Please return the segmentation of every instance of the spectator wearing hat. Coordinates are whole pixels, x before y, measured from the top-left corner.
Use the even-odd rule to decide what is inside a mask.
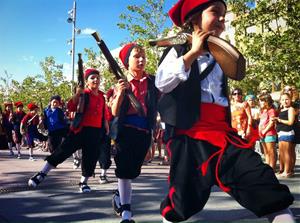
[[[186,220],[203,209],[208,200],[212,187],[216,185],[236,199],[240,204],[260,217],[266,215],[270,221],[276,220],[280,222],[295,222],[288,208],[294,199],[286,185],[280,185],[271,167],[263,163],[259,154],[252,150],[252,142],[246,142],[237,135],[236,130],[231,127],[228,92],[227,87],[227,79],[217,61],[205,48],[205,41],[209,35],[219,36],[225,29],[226,2],[222,0],[180,0],[168,11],[173,23],[187,31],[192,30],[192,44],[177,45],[168,49],[164,53],[156,75],[156,85],[163,93],[158,106],[162,121],[166,123],[166,135],[170,136],[167,145],[169,149],[171,158],[169,182],[169,191],[161,205],[161,213],[165,222],[180,222]]]
[[[51,170],[63,162],[75,152],[79,149],[82,149],[82,161],[81,166],[82,170],[82,174],[79,185],[79,190],[83,193],[92,191],[87,184],[89,177],[93,176],[97,161],[99,156],[102,143],[103,143],[104,135],[109,133],[109,129],[106,116],[105,102],[104,93],[99,90],[100,80],[100,74],[98,70],[90,68],[85,70],[84,76],[85,82],[85,89],[77,88],[76,93],[67,103],[67,107],[70,112],[76,112],[81,94],[84,94],[84,107],[82,117],[78,126],[72,125],[71,130],[63,142],[51,155],[46,158],[46,162],[42,170],[29,179],[28,184],[31,187],[35,187],[41,183],[49,172]]]
[[[119,57],[124,66],[128,70],[127,81],[120,79],[115,87],[114,96],[112,103],[112,115],[118,119],[118,133],[115,140],[116,144],[117,152],[114,158],[116,165],[115,173],[118,180],[118,189],[113,197],[114,210],[117,214],[122,216],[122,222],[133,222],[131,210],[132,185],[132,180],[139,176],[144,159],[150,147],[152,130],[155,124],[156,116],[156,107],[158,96],[158,92],[154,84],[154,76],[150,75],[145,72],[146,58],[145,51],[142,46],[135,43],[130,43],[123,46],[119,54]],[[138,114],[138,112],[133,108],[125,91],[125,89],[131,90],[141,105],[143,110],[144,116]]]
[[[61,103],[61,98],[59,95],[55,95],[50,98],[50,104],[44,111],[44,121],[43,119],[45,129],[48,130],[48,144],[50,153],[53,153],[58,147],[62,142],[62,141],[66,136],[68,132],[67,120],[63,111],[60,107]]]
[[[46,136],[42,134],[38,131],[38,126],[40,122],[40,118],[38,114],[39,107],[34,103],[30,103],[26,106],[29,110],[29,111],[24,117],[21,122],[21,124],[20,128],[21,134],[26,136],[29,149],[29,161],[33,161],[37,160],[33,158],[33,148],[35,147],[34,140],[36,139],[40,141],[47,141],[47,136]]]
[[[4,102],[3,122],[3,127],[4,127],[7,138],[8,146],[10,154],[10,156],[14,156],[13,147],[15,147],[15,143],[14,143],[12,131],[13,131],[13,125],[11,121],[12,121],[13,113],[13,104],[11,101],[8,101]]]
[[[23,110],[24,105],[23,104],[21,101],[18,101],[14,103],[16,110],[13,114],[13,116],[11,122],[13,125],[13,137],[18,153],[17,158],[20,159],[21,157],[21,145],[23,136],[22,135],[20,131],[21,122],[23,118],[24,118],[26,114]]]

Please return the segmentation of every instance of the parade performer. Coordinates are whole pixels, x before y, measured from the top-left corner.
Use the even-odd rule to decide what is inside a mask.
[[[63,142],[50,156],[46,157],[46,162],[42,170],[29,179],[28,186],[35,187],[42,182],[51,169],[56,168],[56,166],[62,163],[76,151],[82,148],[82,161],[81,165],[82,171],[82,176],[80,180],[79,187],[80,192],[90,192],[91,190],[87,183],[89,178],[94,175],[94,172],[99,155],[104,136],[105,134],[109,133],[109,128],[106,119],[104,93],[99,90],[100,80],[100,74],[98,70],[90,68],[86,70],[84,74],[85,84],[85,89],[77,88],[76,93],[67,104],[68,109],[72,112],[76,111],[77,106],[79,102],[80,95],[84,92],[85,104],[82,119],[77,129],[71,127],[71,131]]]
[[[29,111],[24,117],[21,122],[20,129],[21,135],[25,135],[29,149],[29,160],[32,161],[36,161],[33,157],[33,148],[35,147],[34,140],[37,139],[40,141],[46,141],[48,137],[42,134],[38,131],[38,126],[40,123],[40,118],[38,114],[39,107],[34,103],[30,103],[26,106],[28,107]]]
[[[23,110],[24,106],[22,102],[20,101],[14,103],[17,109],[16,110],[13,114],[12,120],[11,121],[13,125],[13,138],[17,148],[18,154],[17,158],[21,159],[21,151],[20,153],[22,140],[23,137],[20,131],[21,122],[23,118],[24,118],[26,114]]]
[[[59,106],[61,105],[61,98],[59,95],[55,95],[50,98],[50,104],[44,111],[44,121],[43,119],[45,129],[48,130],[48,137],[49,147],[50,153],[53,153],[58,147],[66,136],[69,130],[64,112],[63,111]]]
[[[168,125],[166,129],[170,138],[167,144],[171,159],[169,181],[169,192],[161,204],[161,213],[165,222],[178,222],[183,221],[202,210],[208,199],[213,185],[216,185],[236,199],[240,204],[260,217],[266,215],[271,222],[294,222],[292,215],[288,207],[292,204],[294,199],[287,186],[280,184],[271,168],[263,163],[260,156],[251,149],[251,145],[242,139],[230,125],[229,98],[228,100],[226,77],[218,64],[210,53],[204,49],[205,41],[209,35],[219,36],[225,28],[226,3],[221,0],[179,0],[168,13],[174,23],[179,27],[187,26],[192,32],[192,44],[177,45],[169,50],[159,66],[156,77],[156,85],[164,94],[160,100],[158,107],[162,121]]]
[[[116,86],[112,103],[112,115],[118,118],[118,133],[115,141],[117,153],[116,152],[115,158],[116,168],[115,173],[118,180],[118,190],[113,198],[114,210],[122,216],[122,222],[134,222],[132,219],[131,205],[132,189],[132,180],[140,175],[142,165],[151,143],[151,131],[155,125],[156,115],[156,107],[158,95],[158,92],[154,84],[154,76],[147,74],[145,71],[146,60],[145,51],[141,46],[134,43],[124,45],[119,54],[119,57],[128,71],[127,82],[122,79],[119,80]],[[136,110],[132,107],[125,91],[125,89],[130,89],[141,104],[145,114],[145,116],[138,115]],[[119,200],[121,204],[121,208],[118,210]]]

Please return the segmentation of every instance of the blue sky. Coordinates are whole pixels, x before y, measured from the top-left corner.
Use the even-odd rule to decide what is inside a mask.
[[[12,78],[20,82],[28,75],[42,74],[39,63],[47,56],[53,56],[58,64],[64,64],[64,72],[69,79],[71,76],[71,57],[68,53],[72,46],[66,43],[72,36],[72,25],[67,23],[68,11],[72,9],[73,4],[73,0],[0,0],[0,27],[1,31],[0,40],[0,77],[5,77],[4,70],[13,75]],[[128,13],[125,6],[134,4],[139,5],[147,1],[145,0],[76,0],[77,4],[77,12],[76,27],[83,30],[88,29],[97,30],[101,35],[110,49],[118,48],[120,43],[129,40],[129,34],[126,30],[118,30],[117,23],[120,22],[119,15],[122,13]],[[84,48],[92,48],[98,52],[98,48],[93,38],[89,35],[80,34],[76,36],[76,54],[83,51]],[[177,0],[166,0],[165,11],[167,11]]]

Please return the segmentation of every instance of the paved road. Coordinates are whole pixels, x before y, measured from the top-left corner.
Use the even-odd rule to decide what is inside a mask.
[[[56,169],[50,172],[46,180],[35,190],[28,188],[27,183],[28,179],[43,166],[43,158],[48,154],[41,151],[35,151],[37,161],[29,161],[27,155],[20,160],[8,156],[8,151],[0,151],[0,222],[94,222],[115,223],[120,222],[119,218],[113,214],[111,203],[112,191],[116,188],[117,182],[113,172],[114,166],[108,171],[108,176],[112,183],[104,185],[98,183],[100,169],[97,167],[95,178],[91,178],[88,184],[92,187],[92,192],[87,194],[80,194],[77,185],[82,171],[72,169],[72,159],[68,159]],[[166,193],[167,183],[168,167],[158,165],[159,161],[154,161],[150,164],[144,166],[140,177],[133,182],[133,203],[132,207],[135,221],[139,223],[154,222],[161,222],[161,218],[158,211],[160,202]],[[210,199],[202,212],[192,217],[188,222],[258,222],[263,223],[268,221],[264,218],[257,219],[253,214],[242,207],[225,193],[214,187]],[[281,181],[287,184],[295,197],[295,201],[291,208],[298,222],[300,223],[300,160],[298,160],[295,177]],[[23,149],[23,153],[28,152]]]

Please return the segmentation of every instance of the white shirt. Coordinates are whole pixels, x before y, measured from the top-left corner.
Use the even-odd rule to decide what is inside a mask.
[[[183,82],[187,80],[190,74],[191,70],[185,71],[185,67],[182,55],[178,59],[176,50],[173,47],[168,53],[158,68],[155,81],[156,86],[161,92],[165,93],[169,93],[179,85],[179,83]],[[201,81],[201,102],[214,103],[226,107],[229,105],[227,97],[224,95],[222,95],[222,88],[223,72],[217,62],[213,69],[207,77]],[[208,53],[204,54],[206,55],[202,55],[197,58],[198,66],[200,74],[206,69],[209,64],[213,62],[213,57]]]

